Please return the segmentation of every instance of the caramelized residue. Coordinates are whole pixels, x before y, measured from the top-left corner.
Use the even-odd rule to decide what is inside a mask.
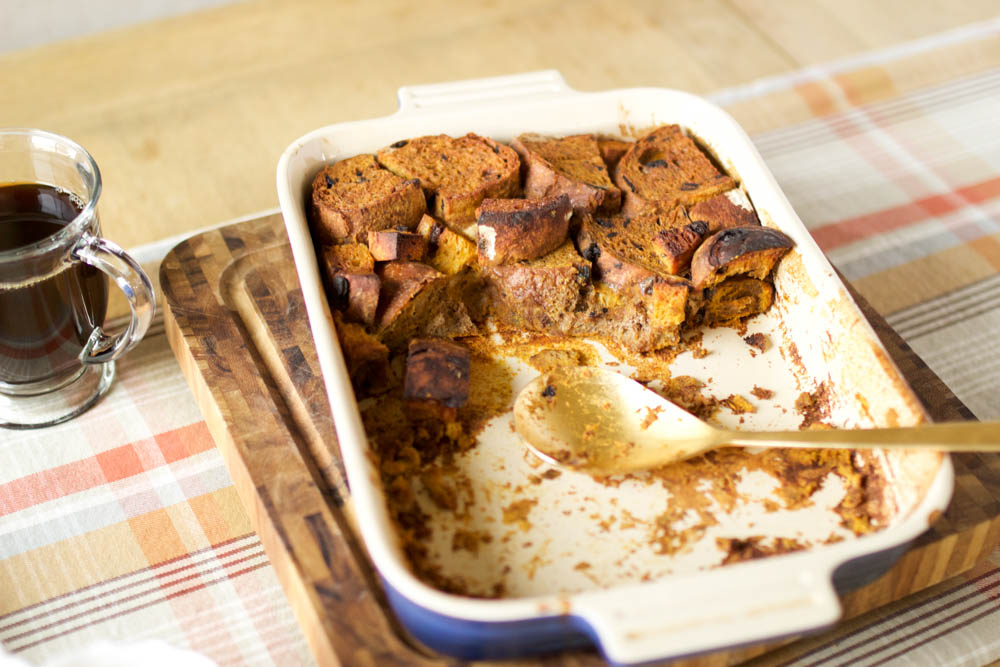
[[[743,339],[750,347],[760,351],[761,352],[765,352],[769,342],[766,335],[758,332],[744,337]]]
[[[806,549],[808,545],[791,538],[770,538],[763,536],[754,536],[746,538],[716,538],[716,544],[718,548],[726,553],[721,565],[751,560],[777,554],[798,551]]]
[[[756,411],[755,406],[743,397],[736,394],[733,394],[719,402],[737,415],[752,413]]]
[[[438,563],[442,554],[432,551],[431,510],[454,516],[454,531],[442,548],[479,558],[488,543],[517,544],[517,536],[532,529],[531,515],[539,500],[527,496],[527,489],[562,477],[558,468],[542,468],[526,450],[524,459],[538,471],[524,477],[524,488],[505,486],[515,499],[494,510],[493,518],[473,518],[474,510],[490,506],[490,485],[467,478],[455,458],[477,446],[476,438],[489,420],[509,410],[513,401],[512,372],[502,358],[512,356],[541,369],[574,364],[595,365],[599,359],[590,345],[535,336],[516,336],[501,344],[476,337],[461,340],[471,351],[469,404],[459,409],[456,421],[448,423],[415,417],[405,409],[399,385],[380,396],[362,402],[362,413],[388,500],[389,509],[413,571],[427,583],[445,592],[489,598],[505,596],[504,578],[513,570],[506,564],[499,580],[473,586],[460,575],[444,575]],[[839,478],[847,492],[835,510],[843,527],[858,535],[877,529],[888,513],[882,502],[882,483],[875,464],[851,451],[722,448],[646,473],[595,480],[614,489],[626,480],[664,487],[671,499],[651,520],[637,517],[624,508],[593,514],[594,528],[601,531],[641,531],[654,553],[669,555],[684,552],[717,523],[716,513],[733,511],[743,500],[737,485],[744,473],[763,472],[778,482],[762,505],[769,512],[808,507],[831,474]],[[679,351],[635,358],[617,349],[621,362],[638,368],[638,375],[664,396],[704,419],[710,419],[722,406],[737,414],[754,411],[754,405],[739,394],[720,399],[707,394],[705,384],[692,376],[671,376],[668,365]],[[717,538],[722,564],[804,549],[810,546],[791,537],[769,537]],[[806,428],[824,428],[829,411],[827,387],[821,384],[815,391],[803,393],[795,405]],[[529,578],[552,559],[538,551],[519,566]],[[599,586],[598,572],[589,561],[579,561],[574,568]],[[751,393],[759,399],[771,398],[773,392],[755,386]],[[489,522],[510,527],[506,533],[488,529]],[[539,549],[528,540],[520,547]],[[641,572],[636,575],[647,580],[653,575]]]
[[[802,392],[795,402],[795,409],[803,418],[799,429],[804,429],[819,425],[830,416],[830,410],[829,399],[830,395],[829,388],[826,383],[822,381],[813,392]]]

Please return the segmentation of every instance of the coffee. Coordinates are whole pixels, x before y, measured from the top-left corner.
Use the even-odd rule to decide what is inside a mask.
[[[25,279],[13,277],[6,272],[0,276],[0,383],[15,385],[43,381],[80,368],[79,356],[94,328],[102,323],[107,310],[108,284],[105,275],[97,269],[84,263],[53,260],[37,278]],[[0,253],[15,250],[41,241],[60,231],[81,213],[82,207],[75,196],[51,186],[33,183],[0,184]],[[40,262],[37,258],[23,261]]]

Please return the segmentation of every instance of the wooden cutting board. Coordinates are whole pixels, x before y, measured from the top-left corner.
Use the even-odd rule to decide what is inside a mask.
[[[162,263],[160,279],[165,298],[166,329],[172,348],[203,412],[253,524],[269,556],[319,664],[420,665],[456,664],[452,659],[435,655],[415,645],[396,623],[356,531],[351,499],[337,451],[335,432],[290,251],[280,216],[272,215],[203,233],[176,246]],[[847,619],[964,572],[991,553],[1000,540],[1000,455],[955,455],[956,489],[949,509],[882,578],[842,599]],[[863,300],[862,307],[889,351],[935,420],[973,419],[971,413]],[[731,664],[766,653],[774,643],[709,655],[686,662],[705,666]],[[596,653],[576,651],[529,662],[559,666],[604,664]]]

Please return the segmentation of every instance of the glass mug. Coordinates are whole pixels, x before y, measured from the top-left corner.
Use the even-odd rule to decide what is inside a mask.
[[[135,261],[114,244],[101,238],[96,206],[102,188],[99,168],[86,150],[65,137],[34,129],[0,129],[0,427],[33,428],[61,423],[85,411],[107,392],[115,375],[114,360],[136,344],[146,332],[154,314],[155,300],[150,280]],[[112,337],[102,329],[108,302],[108,276],[123,290],[131,309],[131,321],[124,331]]]

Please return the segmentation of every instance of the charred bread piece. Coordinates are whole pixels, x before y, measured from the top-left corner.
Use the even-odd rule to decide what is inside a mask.
[[[584,216],[577,238],[581,253],[595,263],[595,277],[612,286],[619,286],[636,282],[636,276],[643,277],[645,272],[674,275],[681,275],[687,272],[693,253],[706,236],[707,226],[704,222],[689,222],[682,209],[676,208],[666,212],[647,214],[631,217],[618,215],[608,218]]]
[[[375,322],[375,331],[378,338],[392,350],[401,349],[412,338],[422,336],[454,337],[474,334],[476,331],[452,278],[425,264],[417,262],[388,262],[378,270],[382,283],[382,290]]]
[[[387,390],[392,383],[392,373],[389,358],[389,349],[370,334],[359,324],[345,321],[339,313],[335,313],[333,317],[339,342],[353,388],[358,399],[378,394]]]
[[[484,268],[483,275],[487,293],[491,301],[498,324],[504,327],[555,334],[567,334],[571,332],[575,315],[584,305],[584,293],[590,282],[590,264],[580,257],[571,241],[567,241],[553,252],[536,259]]]
[[[525,198],[536,199],[564,195],[568,196],[574,210],[594,212],[600,210],[606,212],[616,211],[621,205],[621,191],[613,184],[594,135],[576,135],[560,138],[552,138],[534,134],[521,134],[512,143],[512,147],[517,151],[526,167],[524,182]]]
[[[745,318],[766,311],[772,304],[774,291],[772,285],[766,281],[748,277],[732,277],[705,291],[702,309],[702,322],[707,326],[736,326]]]
[[[780,231],[764,226],[726,228],[711,236],[695,251],[691,263],[691,275],[695,287],[701,289],[713,286],[730,276],[744,274],[761,280],[767,277],[780,258],[784,256],[792,246],[791,240]]]
[[[628,151],[633,146],[634,142],[607,137],[597,137],[598,149],[609,173],[612,174],[620,160]]]
[[[540,199],[485,199],[477,210],[477,236],[478,260],[480,266],[492,266],[537,258],[552,252],[566,241],[570,217],[573,213],[570,197],[566,194]]]
[[[454,275],[466,268],[475,265],[477,261],[477,249],[475,244],[462,234],[452,229],[445,224],[428,215],[424,215],[417,227],[416,232],[427,240],[427,249],[428,263],[443,274]]]
[[[705,222],[708,228],[708,233],[712,234],[723,229],[738,227],[748,227],[761,225],[752,205],[744,192],[739,188],[735,188],[726,192],[712,197],[696,204],[687,209],[688,218],[693,222]]]
[[[619,345],[633,352],[644,353],[674,346],[679,342],[681,326],[700,305],[697,292],[688,280],[675,276],[667,276],[646,272],[645,277],[630,285],[614,288],[598,281],[586,301],[586,308],[576,316],[572,334],[597,337]]]
[[[460,224],[474,221],[476,207],[486,198],[500,198],[516,196],[520,187],[520,161],[515,151],[488,138],[471,133],[456,139],[443,134],[399,141],[377,153],[378,162],[391,172],[405,179],[418,179],[426,195],[433,198],[433,215],[449,223]]]
[[[361,154],[327,166],[315,177],[312,186],[312,199],[313,215],[318,235],[323,242],[364,241],[368,231],[399,227],[412,228],[426,209],[426,201],[416,180],[402,178],[380,167],[372,154]]]
[[[408,346],[403,394],[409,408],[416,408],[421,413],[428,413],[445,421],[454,421],[457,417],[457,411],[468,402],[470,387],[470,352],[464,346],[443,338],[418,338],[410,341]]]
[[[374,260],[367,247],[362,244],[350,243],[323,247],[322,254],[327,280],[327,293],[332,309],[343,311],[345,319],[354,322],[359,322],[369,326],[373,325],[379,297],[381,281],[374,273]]]
[[[368,248],[373,258],[377,261],[419,261],[423,260],[427,249],[427,240],[422,234],[399,230],[368,231]]]
[[[615,182],[624,192],[623,214],[634,215],[644,212],[668,211],[679,205],[688,206],[735,187],[735,180],[720,172],[697,144],[676,125],[665,125],[654,130],[637,141],[621,159],[615,170]]]

